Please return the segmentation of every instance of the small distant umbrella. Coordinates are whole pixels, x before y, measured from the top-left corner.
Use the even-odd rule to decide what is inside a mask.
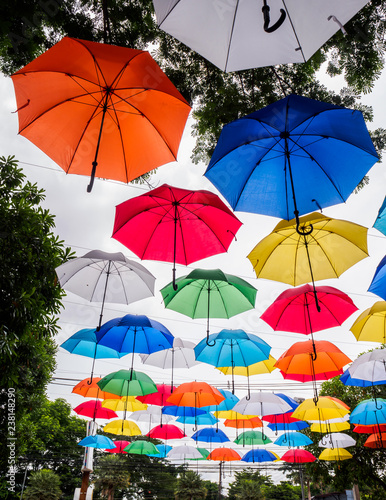
[[[76,384],[72,390],[72,393],[78,394],[84,397],[106,399],[120,399],[119,395],[114,394],[103,391],[97,384],[101,379],[101,377],[94,377],[92,378],[87,378]]]
[[[354,424],[370,425],[385,424],[386,422],[386,399],[380,398],[374,398],[372,399],[368,399],[361,402],[355,407],[351,413],[350,418],[350,422]]]
[[[353,361],[348,370],[351,376],[355,379],[361,379],[366,380],[374,384],[374,383],[384,381],[386,377],[386,349],[376,349],[374,350],[363,354]]]
[[[167,400],[176,388],[177,387],[166,384],[156,384],[156,392],[151,393],[147,395],[141,396],[137,396],[138,400],[144,403],[153,405],[162,406],[173,405],[173,403],[168,403]]]
[[[371,307],[362,312],[354,322],[350,330],[358,341],[368,341],[384,343],[386,342],[386,301],[378,301]]]
[[[333,400],[325,396],[320,396],[316,402],[314,399],[308,399],[304,400],[292,414],[292,417],[307,421],[312,420],[324,421],[329,419],[341,417],[346,415],[350,412],[345,405],[337,400]]]
[[[98,386],[103,390],[122,396],[134,396],[145,395],[157,392],[157,387],[149,376],[144,373],[132,370],[122,370],[124,369],[114,372],[104,377],[98,382]]]
[[[128,454],[149,455],[149,454],[154,455],[160,455],[159,451],[154,444],[148,441],[142,440],[137,440],[126,446],[125,450]]]
[[[306,450],[298,449],[291,449],[286,452],[281,458],[281,460],[290,463],[305,463],[314,462],[317,458],[311,453]]]
[[[273,423],[269,423],[267,427],[272,430],[276,432],[276,434],[280,431],[299,431],[309,427],[309,425],[307,422],[296,419],[292,419],[294,420],[293,422],[285,423],[278,423],[280,422]]]
[[[114,448],[110,449],[106,449],[107,452],[112,453],[123,454],[127,454],[126,450],[125,452],[124,449],[124,448],[130,444],[128,441],[120,440],[115,440],[117,441],[113,441],[114,445]]]
[[[253,375],[266,374],[270,373],[276,369],[275,364],[277,360],[270,354],[268,359],[264,360],[258,362],[245,367],[241,366],[232,368],[231,366],[225,367],[215,367],[220,371],[226,375],[232,375],[232,371],[234,375],[247,376],[249,381],[249,377]]]
[[[365,425],[357,424],[359,425],[354,425],[353,432],[360,433],[366,433],[370,434],[374,433],[381,432],[381,433],[386,432],[386,422],[385,424],[371,425]]]
[[[182,384],[175,389],[173,393],[168,397],[167,402],[178,406],[190,406],[200,408],[221,403],[225,398],[218,390],[205,382],[188,382]]]
[[[373,225],[373,227],[385,235],[386,235],[386,197],[385,197],[381,206],[378,212],[377,217]]]
[[[114,448],[114,443],[111,439],[106,436],[100,435],[90,435],[92,436],[88,436],[81,440],[78,444],[80,446],[96,448],[103,449],[110,449]]]
[[[169,415],[163,414],[161,407],[157,406],[150,406],[145,410],[141,410],[133,412],[129,417],[132,420],[140,422],[145,422],[151,424],[152,423],[156,423],[160,422],[167,423],[174,419]]]
[[[147,405],[144,404],[137,400],[134,396],[130,396],[126,397],[125,396],[120,399],[105,399],[102,403],[102,407],[110,409],[116,411],[129,411],[133,412],[147,409]]]
[[[274,453],[264,449],[255,449],[248,451],[241,459],[242,461],[247,462],[257,463],[264,462],[269,462],[276,461],[280,459],[279,456]]]
[[[197,449],[200,453],[201,454],[201,458],[193,459],[191,460],[206,460],[209,455],[210,451],[204,448],[198,447],[197,448]]]
[[[97,418],[110,419],[119,417],[112,409],[104,408],[99,400],[93,401],[87,401],[82,403],[73,409],[77,414],[95,419]],[[113,401],[119,401],[118,399]]]
[[[250,397],[246,396],[237,403],[233,409],[235,411],[244,414],[253,415],[257,415],[261,417],[265,415],[272,414],[284,413],[291,410],[292,408],[289,404],[280,397],[272,393],[262,392],[252,393]]]
[[[255,304],[257,290],[246,281],[236,276],[224,273],[219,269],[210,270],[202,269],[195,269],[186,276],[180,278],[176,281],[175,285],[172,283],[160,290],[164,300],[165,307],[181,313],[193,319],[198,318],[207,318],[207,342],[209,342],[209,322],[210,318],[229,318],[253,308]]]
[[[200,408],[184,406],[167,406],[163,408],[162,409],[162,414],[166,415],[170,415],[176,417],[193,417],[197,415],[203,415],[207,413],[206,411]]]
[[[203,428],[203,429],[196,431],[191,437],[193,440],[198,441],[210,443],[220,443],[230,441],[228,437],[221,429],[207,428]]]
[[[356,441],[349,435],[344,433],[336,432],[337,433],[332,433],[324,435],[322,439],[319,441],[318,446],[325,448],[345,448],[356,445]]]
[[[237,461],[241,460],[241,456],[234,449],[230,448],[215,448],[215,449],[211,451],[209,455],[207,456],[207,460],[217,461],[224,462]]]
[[[230,391],[222,389],[218,389],[219,392],[223,395],[225,399],[218,404],[216,405],[211,405],[204,407],[202,407],[202,409],[209,412],[210,411],[216,412],[223,411],[231,410],[239,400],[239,398],[234,394]]]
[[[262,444],[266,445],[267,444],[272,443],[272,440],[263,433],[259,431],[249,430],[251,431],[245,431],[240,434],[234,441],[236,444],[240,444],[244,446],[248,446],[252,445],[253,446],[258,444]]]
[[[155,427],[149,431],[150,432],[145,435],[153,439],[160,439],[165,440],[176,439],[180,439],[187,436],[180,428],[175,425],[171,424],[163,424]]]
[[[368,289],[368,291],[374,293],[380,297],[384,300],[386,300],[386,255],[380,262],[377,267],[374,276]],[[386,232],[386,227],[385,230]]]
[[[119,419],[118,420],[112,421],[105,425],[103,429],[104,432],[118,435],[127,436],[134,436],[141,435],[142,432],[136,423],[131,421]]]
[[[176,421],[177,422],[185,424],[190,424],[196,426],[207,425],[205,426],[217,424],[220,421],[210,413],[205,413],[200,415],[194,416],[182,416],[177,418]]]
[[[263,423],[259,417],[258,416],[254,416],[247,419],[226,419],[224,422],[224,426],[239,429],[245,430],[246,429],[252,429],[256,428],[263,427]]]
[[[273,443],[280,446],[295,447],[306,446],[312,444],[313,442],[309,437],[304,434],[297,432],[286,432],[277,438]]]
[[[327,421],[323,421],[325,422],[313,423],[310,426],[310,431],[312,432],[321,433],[326,434],[324,433],[340,432],[351,429],[350,428],[350,423],[348,422],[336,422],[330,423]]]
[[[383,433],[379,433],[371,434],[366,440],[364,444],[364,446],[377,449],[386,448],[386,434],[385,432]]]
[[[159,458],[166,458],[166,457],[168,453],[172,448],[172,446],[164,444],[158,444],[160,445],[156,445],[156,447],[158,451],[158,453],[154,454],[148,454],[148,456],[153,456]]]
[[[344,448],[325,448],[319,456],[319,460],[332,461],[341,461],[345,460],[350,459],[354,456]]]
[[[232,409],[230,410],[218,411],[214,412],[214,415],[219,418],[229,419],[234,420],[249,420],[255,417],[254,415],[251,415],[239,413]]]
[[[202,458],[202,454],[198,451],[198,449],[193,446],[190,446],[185,444],[180,446],[175,447],[171,450],[168,452],[167,457],[169,459],[177,460],[200,459]]]

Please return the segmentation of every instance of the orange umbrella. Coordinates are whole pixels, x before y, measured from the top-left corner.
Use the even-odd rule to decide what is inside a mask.
[[[103,391],[99,387],[97,384],[101,379],[101,377],[93,377],[92,379],[88,378],[84,379],[74,386],[72,392],[83,396],[84,397],[104,399],[120,399],[121,397],[117,395]]]
[[[66,37],[12,76],[17,101],[19,122],[19,133],[31,141],[68,173],[91,175],[88,191],[92,189],[94,176],[128,182],[161,165],[176,160],[179,144],[190,110],[190,106],[152,58],[148,52]]]
[[[374,433],[376,434],[371,434],[367,439],[364,444],[364,446],[377,449],[384,448],[386,448],[386,433]]]
[[[238,429],[252,429],[260,427],[263,427],[263,423],[259,417],[255,416],[248,419],[227,419],[223,422],[226,427],[230,427]]]
[[[206,406],[217,405],[222,402],[225,398],[217,389],[204,382],[188,382],[180,385],[167,399],[167,403],[179,406],[184,406],[201,408]]]
[[[210,454],[208,455],[207,460],[222,461],[236,461],[241,460],[241,456],[233,449],[229,448],[215,448],[217,449],[212,450]]]

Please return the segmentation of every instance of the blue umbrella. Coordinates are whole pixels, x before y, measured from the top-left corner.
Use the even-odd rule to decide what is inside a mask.
[[[375,228],[385,235],[386,235],[386,197],[385,197],[381,206],[378,212],[378,214],[373,226]]]
[[[162,458],[166,458],[167,454],[172,448],[172,446],[164,444],[155,445],[159,452],[158,454],[148,454],[147,456],[151,457]]]
[[[268,106],[224,126],[205,174],[227,200],[233,209],[283,218],[288,220],[321,208],[344,202],[376,161],[378,157],[368,132],[361,112],[295,95],[290,95]]]
[[[191,438],[196,441],[199,441],[211,443],[220,443],[230,441],[229,439],[223,431],[219,429],[209,428],[204,428],[199,430],[192,435]]]
[[[378,265],[371,283],[368,289],[371,292],[386,300],[386,255]]]
[[[350,422],[354,424],[369,425],[375,425],[382,424],[386,423],[386,399],[380,398],[374,398],[365,400],[358,404],[352,412],[350,416]]]
[[[292,432],[290,433],[285,433],[278,437],[274,442],[274,444],[281,446],[293,447],[306,446],[314,442],[306,435],[299,432]]]
[[[292,398],[282,393],[273,393],[278,396],[290,405],[292,409],[285,413],[291,413],[295,410],[296,410],[299,405],[299,403],[297,402]]]
[[[219,391],[225,398],[219,405],[212,405],[205,407],[200,408],[202,409],[209,412],[214,411],[227,411],[232,409],[239,400],[239,398],[230,391],[225,390],[221,389],[218,389]]]
[[[364,379],[352,378],[350,374],[349,369],[346,369],[342,375],[340,376],[340,380],[344,385],[349,386],[366,387],[370,387],[376,385],[381,385],[386,384],[386,380],[378,380],[374,382],[369,381]]]
[[[97,448],[102,449],[114,449],[115,447],[114,442],[109,438],[103,435],[90,435],[92,436],[88,436],[81,440],[78,444],[80,446]]]
[[[230,330],[224,329],[218,333],[209,335],[209,337],[200,341],[194,349],[196,357],[196,360],[207,363],[216,367],[244,367],[249,366],[260,361],[268,359],[271,348],[268,344],[257,336],[252,334],[248,334],[242,330]],[[232,391],[234,394],[234,375],[232,369]]]
[[[204,409],[200,408],[193,407],[177,406],[166,406],[162,408],[162,414],[173,415],[171,416],[182,417],[194,417],[199,415],[203,415],[207,413]]]
[[[219,422],[219,419],[215,418],[213,414],[209,413],[205,413],[203,414],[195,416],[197,417],[191,416],[181,416],[176,419],[176,422],[187,424],[195,425],[213,425]]]
[[[266,426],[270,429],[274,431],[298,431],[309,427],[308,423],[304,421],[296,421],[298,422],[284,423],[270,423]]]
[[[267,462],[274,461],[278,460],[278,456],[267,450],[263,449],[255,449],[248,451],[241,459],[241,461],[248,462]]]

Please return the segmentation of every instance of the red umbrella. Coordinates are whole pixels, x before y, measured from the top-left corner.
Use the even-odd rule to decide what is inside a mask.
[[[366,433],[370,434],[377,433],[382,433],[386,432],[386,424],[377,424],[375,425],[355,425],[353,429],[353,432],[360,433]]]
[[[117,418],[118,416],[115,411],[102,407],[101,401],[97,400],[92,401],[87,401],[77,406],[74,410],[77,414],[95,419],[95,418],[99,418],[108,419]]]
[[[165,440],[176,439],[180,439],[187,436],[180,428],[175,425],[171,424],[162,424],[157,426],[150,430],[147,436],[153,439],[160,439]]]
[[[229,448],[220,448],[222,447],[212,450],[210,454],[208,455],[207,460],[222,461],[237,461],[241,460],[241,456],[233,449]]]
[[[384,448],[386,448],[386,433],[374,433],[376,434],[371,434],[367,439],[364,444],[364,446],[377,449]]]
[[[206,406],[217,405],[222,402],[225,398],[217,389],[204,382],[189,382],[182,384],[171,394],[167,400],[168,403],[178,406],[184,406],[200,408]]]
[[[300,463],[313,462],[317,459],[316,458],[313,454],[303,449],[292,449],[288,451],[281,457],[281,460],[290,463]]]
[[[104,450],[110,453],[114,453],[127,454],[126,450],[125,452],[124,449],[124,448],[130,444],[130,442],[122,440],[123,441],[114,441],[115,448],[111,449]]]
[[[349,296],[335,288],[327,286],[315,287],[320,310],[318,312],[313,287],[307,284],[300,287],[284,291],[262,315],[261,318],[275,330],[285,331],[305,334],[309,334],[329,328],[340,326],[350,315],[354,313],[357,309]]]
[[[266,415],[262,416],[262,420],[275,424],[278,423],[285,423],[287,424],[302,421],[300,420],[292,417],[292,412],[291,412],[286,413],[273,415]]]
[[[170,406],[174,403],[168,403],[167,400],[168,398],[173,392],[177,387],[165,384],[156,384],[157,392],[143,396],[137,396],[136,399],[146,404],[151,404],[161,406]]]
[[[242,224],[228,207],[222,202],[218,196],[208,191],[192,191],[174,187],[165,184],[140,196],[127,200],[116,207],[116,212],[113,233],[113,238],[118,240],[142,259],[173,262],[173,281],[175,285],[175,263],[185,265],[227,251],[238,230]]]

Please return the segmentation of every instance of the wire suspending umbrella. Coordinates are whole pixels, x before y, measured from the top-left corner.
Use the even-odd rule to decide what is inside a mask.
[[[180,140],[191,108],[186,101],[152,58],[148,52],[129,48],[64,37],[61,41],[27,65],[12,75],[18,109],[19,133],[36,145],[62,168],[64,172],[91,176],[87,191],[91,191],[95,177],[118,180],[127,183],[153,169],[176,159]]]
[[[173,286],[175,287],[176,264],[188,265],[201,259],[227,251],[242,223],[236,217],[233,213],[220,199],[217,195],[205,190],[194,191],[173,187],[165,184],[140,196],[127,200],[117,206],[114,224],[113,237],[132,251],[141,259],[173,262]]]

